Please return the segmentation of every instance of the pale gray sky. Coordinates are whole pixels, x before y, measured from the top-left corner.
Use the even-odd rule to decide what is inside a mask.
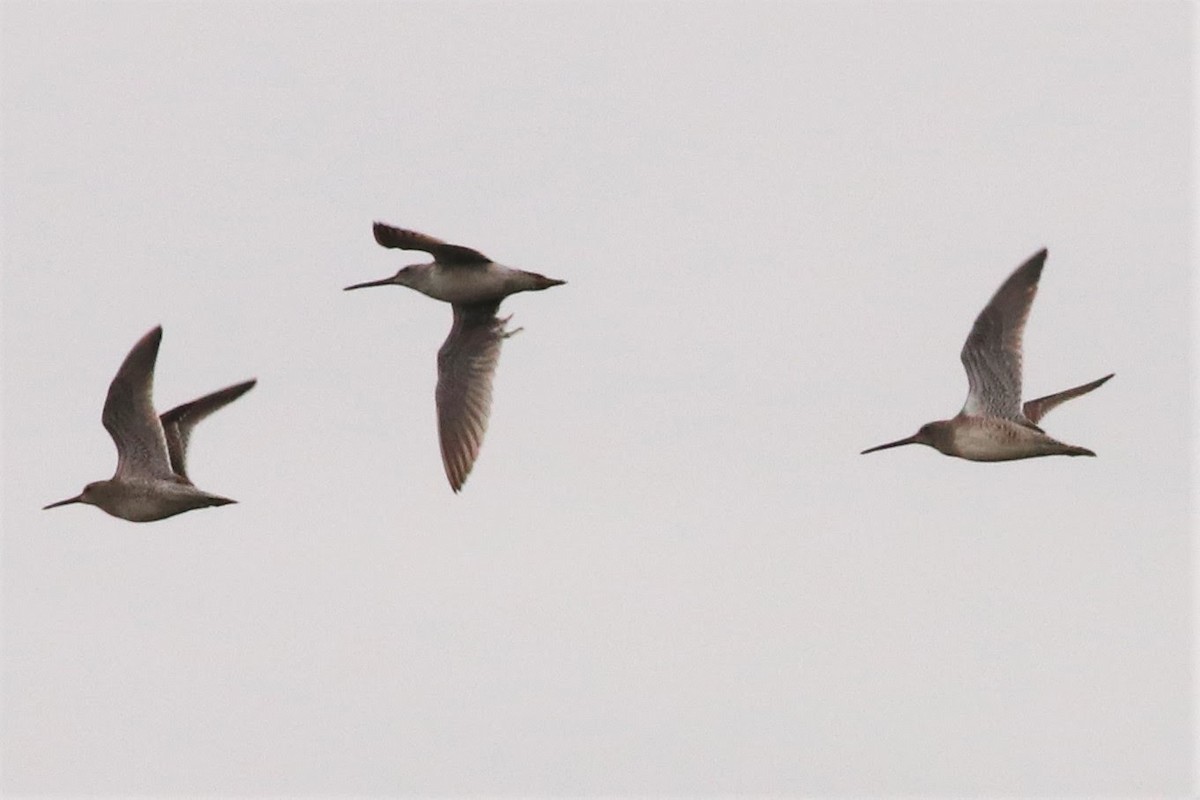
[[[3,789],[7,792],[190,794],[1080,794],[1185,794],[1192,774],[1191,332],[1194,6],[1182,3],[528,4],[7,4],[3,8]],[[438,459],[433,398],[436,350],[450,328],[450,308],[404,289],[340,290],[422,259],[376,246],[372,219],[424,231],[570,283],[504,303],[524,331],[503,348],[488,439],[462,495],[451,494]],[[1026,335],[1026,392],[1037,397],[1116,371],[1110,384],[1053,412],[1043,426],[1100,457],[975,464],[914,447],[859,457],[858,451],[957,412],[967,389],[957,354],[976,314],[1010,270],[1043,245],[1051,251]],[[108,381],[135,340],[163,324],[155,397],[161,409],[254,375],[258,388],[198,428],[189,463],[197,485],[241,502],[140,526],[83,506],[39,510],[112,473],[116,454],[98,419]]]

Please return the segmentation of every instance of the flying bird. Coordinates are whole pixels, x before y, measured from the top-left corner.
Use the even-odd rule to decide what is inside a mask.
[[[424,234],[375,222],[373,228],[375,240],[383,247],[422,251],[433,256],[433,262],[402,267],[393,277],[347,286],[346,290],[385,285],[407,286],[435,299],[452,304],[454,325],[438,353],[438,376],[436,400],[440,446],[445,473],[454,492],[459,493],[478,456],[490,414],[493,379],[503,340],[522,330],[504,328],[511,317],[497,318],[497,310],[504,297],[523,291],[540,291],[566,282],[499,264],[472,248],[451,244]]]
[[[237,501],[200,490],[190,480],[186,471],[186,452],[193,427],[212,413],[237,399],[257,383],[252,379],[223,389],[171,409],[160,416],[155,411],[152,400],[153,377],[163,329],[159,325],[143,336],[127,355],[109,387],[101,421],[114,441],[118,452],[118,465],[112,479],[89,483],[80,495],[48,505],[44,509],[76,503],[91,504],[116,517],[137,522],[156,521],[198,508],[230,504]]]
[[[1017,268],[1001,286],[977,318],[961,352],[961,359],[968,377],[969,391],[963,408],[954,418],[926,423],[912,436],[864,450],[863,454],[910,444],[926,444],[946,455],[977,461],[1001,461],[1053,455],[1096,456],[1092,450],[1063,443],[1047,435],[1037,424],[1049,411],[1066,401],[1091,392],[1112,378],[1112,374],[1070,389],[1022,403],[1022,336],[1048,252],[1044,248]]]

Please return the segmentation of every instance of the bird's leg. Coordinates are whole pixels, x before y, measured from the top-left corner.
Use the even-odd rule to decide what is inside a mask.
[[[506,339],[511,337],[524,330],[523,327],[519,327],[510,331],[508,330],[504,330],[504,326],[511,320],[512,315],[511,315],[499,320],[502,338]]]

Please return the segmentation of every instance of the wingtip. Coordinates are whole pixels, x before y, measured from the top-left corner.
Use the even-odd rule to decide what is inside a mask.
[[[449,485],[455,495],[459,494],[463,489],[472,468],[469,465],[463,473],[456,470],[452,471],[450,467],[446,465],[445,474]]]
[[[231,400],[239,398],[254,388],[257,384],[257,378],[252,378],[233,385],[228,390],[233,396]]]
[[[222,396],[226,397],[222,404],[223,405],[227,404],[240,397],[257,385],[257,378],[251,378],[212,393],[204,398]]]
[[[156,359],[163,334],[163,327],[158,325],[146,332],[133,346],[126,357],[126,363],[139,360],[149,360],[151,371],[153,367],[153,363]]]
[[[395,244],[390,237],[394,236],[399,229],[377,220],[372,222],[372,231],[377,244],[386,247],[394,247]]]

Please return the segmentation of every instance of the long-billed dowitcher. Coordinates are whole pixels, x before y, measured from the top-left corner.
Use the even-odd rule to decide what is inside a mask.
[[[964,407],[954,418],[926,423],[912,436],[861,451],[867,453],[908,444],[926,444],[947,455],[978,461],[1001,461],[1052,455],[1095,456],[1094,452],[1086,448],[1066,444],[1047,436],[1037,423],[1052,409],[1064,402],[1092,391],[1110,379],[1112,374],[1074,388],[1022,403],[1022,336],[1048,251],[1043,249],[1017,268],[1001,286],[977,318],[961,352],[961,359],[967,372],[969,391]]]
[[[447,243],[427,235],[374,222],[374,238],[383,247],[422,251],[433,256],[434,262],[403,267],[393,277],[347,286],[346,290],[385,285],[405,286],[453,306],[453,326],[438,353],[438,377],[436,399],[440,445],[445,473],[454,492],[460,491],[477,457],[485,433],[490,412],[493,379],[503,340],[522,330],[505,330],[509,317],[497,318],[496,313],[503,298],[518,292],[543,290],[566,282],[499,264],[472,248]]]
[[[109,387],[101,421],[114,441],[118,452],[118,466],[112,479],[89,483],[80,495],[48,505],[45,509],[75,503],[95,505],[111,515],[135,522],[155,521],[198,508],[230,504],[236,501],[197,489],[187,476],[185,457],[191,431],[198,422],[239,397],[256,384],[253,379],[226,388],[174,408],[159,416],[155,411],[152,400],[153,375],[162,334],[161,325],[144,335],[129,352]]]

